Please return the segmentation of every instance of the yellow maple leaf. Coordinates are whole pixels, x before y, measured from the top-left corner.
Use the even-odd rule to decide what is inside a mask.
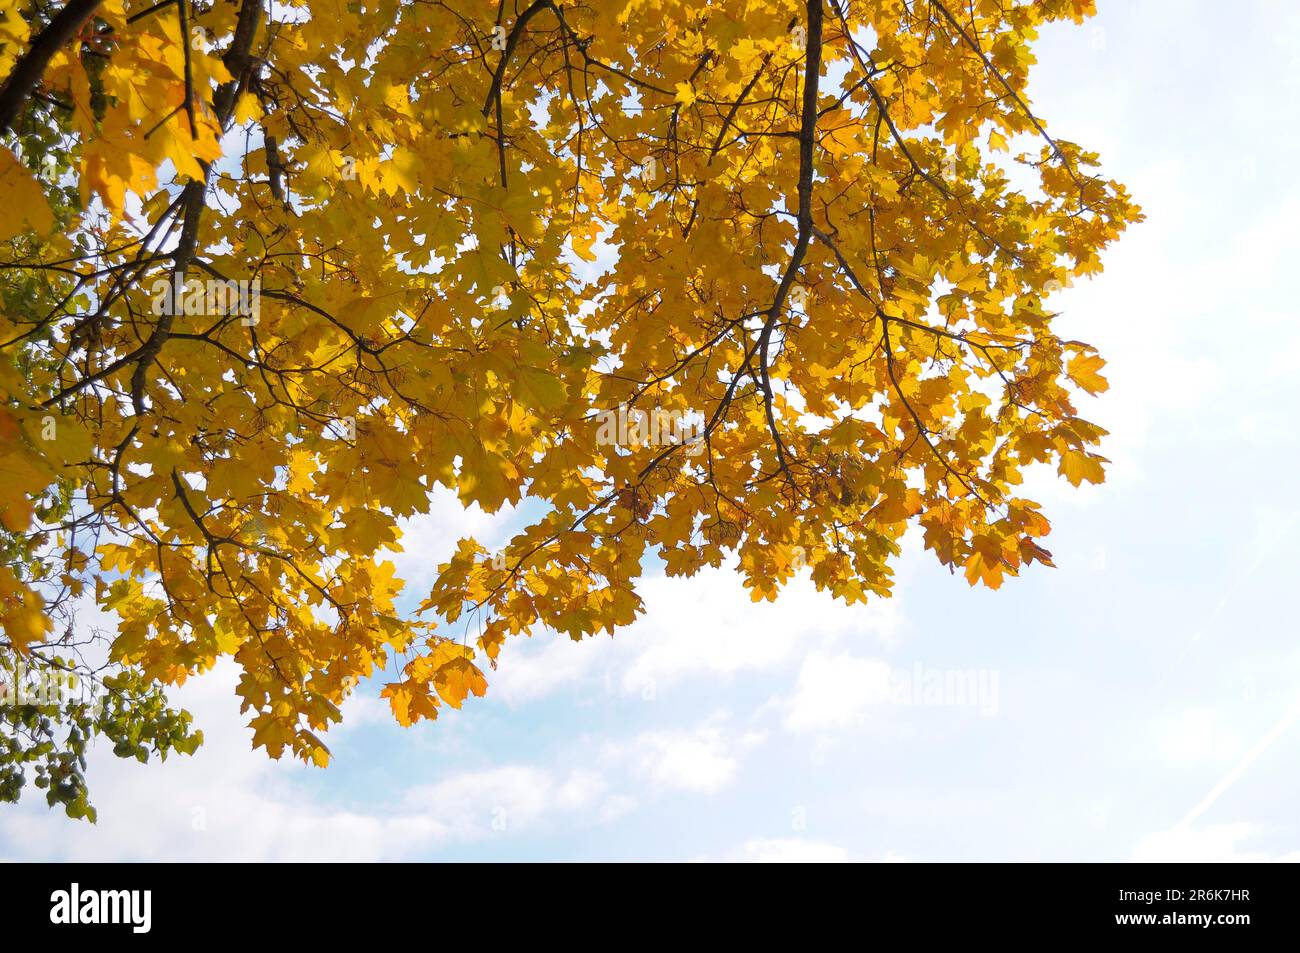
[[[0,207],[5,211],[0,217],[0,241],[11,239],[30,230],[42,235],[49,232],[54,226],[54,219],[40,183],[24,165],[6,148],[0,147]]]
[[[487,683],[482,673],[468,658],[462,656],[448,661],[438,669],[434,680],[439,696],[450,706],[459,709],[465,699],[471,692],[475,695],[481,697],[486,693]]]
[[[1109,381],[1098,372],[1105,367],[1105,361],[1098,355],[1094,353],[1084,353],[1073,358],[1069,363],[1067,372],[1070,379],[1088,392],[1095,395],[1105,391],[1109,388]]]

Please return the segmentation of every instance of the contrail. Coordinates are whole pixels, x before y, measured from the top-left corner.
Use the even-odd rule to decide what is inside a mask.
[[[1185,828],[1198,818],[1262,756],[1273,743],[1300,719],[1300,698],[1275,726],[1265,734],[1195,807],[1178,823],[1177,828]]]

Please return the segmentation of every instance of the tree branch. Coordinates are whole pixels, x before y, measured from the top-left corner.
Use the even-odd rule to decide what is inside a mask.
[[[100,4],[100,0],[70,0],[37,37],[28,51],[18,62],[0,89],[0,135],[8,132],[44,73],[50,60],[61,48],[75,37]]]

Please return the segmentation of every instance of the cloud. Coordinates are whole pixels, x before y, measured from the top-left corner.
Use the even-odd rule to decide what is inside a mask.
[[[1159,720],[1153,728],[1154,747],[1166,761],[1177,765],[1227,764],[1234,760],[1241,751],[1242,743],[1239,735],[1227,727],[1228,714],[1222,710],[1198,707],[1188,709],[1175,716]]]
[[[776,603],[754,603],[744,589],[738,573],[725,569],[709,569],[687,582],[660,577],[646,581],[648,617],[641,631],[634,633],[640,651],[623,672],[622,685],[629,694],[699,673],[726,677],[747,670],[778,670],[797,658],[813,644],[825,644],[851,632],[855,636],[873,635],[885,642],[897,635],[901,619],[896,601],[877,601],[863,607],[849,607],[818,591],[807,579],[800,579],[786,588]]]
[[[842,847],[821,842],[797,838],[752,840],[745,843],[739,852],[745,861],[753,863],[842,863],[851,860],[848,850]]]
[[[754,839],[744,842],[739,848],[729,851],[722,859],[728,862],[763,863],[845,863],[863,860],[845,847],[827,842],[796,837],[786,838]],[[897,863],[906,862],[906,858],[890,850],[878,862]],[[705,856],[697,858],[697,862],[710,862],[716,858]]]
[[[1243,843],[1261,835],[1264,829],[1253,823],[1238,822],[1213,825],[1197,828],[1181,825],[1170,830],[1144,836],[1132,852],[1131,860],[1135,862],[1183,862],[1196,863],[1219,862],[1241,863],[1248,862],[1300,862],[1300,851],[1278,854],[1256,849],[1244,849]]]
[[[519,706],[549,697],[564,687],[593,677],[593,671],[602,659],[608,660],[611,653],[608,640],[600,637],[578,643],[567,637],[548,632],[527,640],[515,639],[503,649],[498,670],[491,675],[489,682],[489,697],[502,700],[509,706]]]
[[[92,751],[88,773],[100,820],[94,825],[71,821],[30,794],[19,807],[0,812],[0,855],[20,859],[107,861],[156,859],[254,861],[365,861],[418,856],[497,833],[562,821],[566,818],[614,816],[632,809],[623,801],[608,802],[604,776],[589,769],[562,770],[509,764],[481,771],[458,772],[434,784],[410,788],[391,803],[366,805],[362,810],[321,802],[305,782],[314,770],[292,761],[274,762],[251,748],[249,732],[237,710],[234,667],[226,662],[201,679],[193,679],[174,693],[173,702],[191,711],[206,740],[195,756],[142,765],[113,757],[104,745]]]
[[[613,762],[627,762],[631,772],[645,783],[665,791],[681,791],[700,794],[715,794],[726,788],[735,780],[743,755],[749,750],[762,744],[766,736],[751,732],[734,739],[726,729],[727,716],[720,712],[690,730],[642,732],[629,742],[610,744],[606,749],[606,757]]]
[[[739,762],[728,753],[717,730],[711,729],[693,734],[660,732],[642,734],[637,740],[639,755],[637,770],[651,782],[666,788],[703,793],[716,793],[724,788],[734,779]]]
[[[784,726],[791,731],[819,731],[847,728],[862,722],[868,709],[889,700],[891,696],[891,667],[881,659],[860,658],[845,654],[832,656],[824,653],[813,653],[804,660],[792,698],[778,705],[785,709]]]
[[[494,514],[488,514],[475,503],[466,508],[451,490],[439,485],[430,492],[429,512],[398,521],[400,552],[389,551],[379,557],[394,562],[397,577],[406,583],[405,594],[423,599],[436,577],[437,567],[451,557],[462,538],[473,537],[486,547],[498,546],[507,541],[511,529],[519,520],[518,508],[508,504]]]
[[[437,784],[409,788],[403,799],[403,808],[410,816],[432,816],[453,836],[463,839],[481,838],[495,832],[534,827],[558,814],[566,814],[593,808],[607,789],[605,779],[598,773],[580,768],[564,776],[538,767],[513,765],[458,775]]]
[[[639,589],[645,601],[645,615],[612,638],[600,637],[577,643],[563,636],[539,635],[529,642],[518,640],[505,647],[491,689],[512,706],[547,698],[566,686],[599,685],[627,695],[653,697],[674,684],[696,677],[730,678],[748,672],[774,672],[790,666],[812,648],[833,644],[846,636],[872,638],[884,645],[898,640],[903,623],[898,598],[850,607],[817,590],[805,577],[789,584],[775,603],[753,603],[735,568],[706,568],[690,579],[649,576]]]
[[[639,807],[639,801],[633,796],[620,794],[608,797],[601,805],[597,814],[598,823],[612,823],[631,813]]]

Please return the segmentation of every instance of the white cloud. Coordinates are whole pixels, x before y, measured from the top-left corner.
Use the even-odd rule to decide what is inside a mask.
[[[898,640],[903,621],[897,598],[850,607],[817,590],[805,577],[785,587],[776,603],[753,602],[734,568],[706,568],[690,579],[650,576],[639,587],[647,608],[644,616],[612,638],[603,636],[576,643],[564,636],[540,635],[530,641],[514,640],[504,649],[491,689],[512,706],[539,700],[567,686],[585,683],[605,686],[628,695],[653,697],[680,681],[697,676],[732,677],[745,672],[772,672],[788,667],[813,648],[831,645],[848,635],[888,644]]]
[[[633,812],[638,808],[639,802],[635,797],[620,794],[608,797],[601,805],[598,811],[597,817],[598,823],[612,823]]]
[[[1227,727],[1227,717],[1225,711],[1203,708],[1191,708],[1175,716],[1157,721],[1153,729],[1154,747],[1167,762],[1182,765],[1227,764],[1239,755],[1242,745],[1239,735]]]
[[[566,636],[546,632],[526,641],[521,638],[511,640],[502,651],[498,668],[489,679],[490,697],[500,699],[510,706],[517,706],[547,698],[564,686],[574,684],[590,677],[598,662],[610,654],[607,637],[576,642]]]
[[[849,852],[845,848],[821,842],[797,838],[752,840],[745,843],[740,851],[744,861],[758,863],[841,863],[850,861]]]
[[[605,777],[591,770],[561,771],[520,765],[505,765],[479,772],[461,772],[435,784],[410,788],[392,804],[373,804],[359,810],[322,803],[301,782],[311,769],[292,761],[271,762],[262,751],[254,751],[234,694],[235,671],[229,663],[173,692],[173,703],[191,710],[206,739],[195,756],[145,765],[117,759],[102,746],[91,753],[88,775],[99,818],[97,825],[70,821],[30,794],[19,807],[0,812],[0,854],[16,858],[103,861],[154,859],[256,861],[303,860],[365,861],[415,856],[505,830],[608,813]],[[615,803],[614,809],[626,812],[630,807]]]
[[[704,793],[715,793],[725,787],[734,778],[738,765],[737,760],[727,754],[716,733],[690,735],[666,733],[647,733],[637,740],[642,749],[639,769],[650,781],[665,787]]]
[[[1259,837],[1263,832],[1261,826],[1250,823],[1240,822],[1211,825],[1198,828],[1183,826],[1145,836],[1134,849],[1131,860],[1135,862],[1183,862],[1196,863],[1219,862],[1239,863],[1248,862],[1300,862],[1300,850],[1277,855],[1260,849],[1244,849],[1243,842]]]
[[[623,674],[623,689],[634,693],[646,685],[663,684],[696,672],[727,676],[746,670],[772,670],[781,668],[815,644],[827,644],[850,632],[856,637],[873,636],[884,643],[897,637],[902,622],[897,600],[877,600],[865,606],[849,607],[820,592],[804,577],[785,588],[776,603],[753,602],[735,570],[707,569],[688,581],[657,577],[646,581],[647,618],[635,637],[642,649]]]
[[[740,765],[740,759],[745,750],[762,743],[764,737],[750,732],[738,740],[730,740],[724,728],[725,715],[718,715],[691,730],[679,731],[644,732],[634,738],[630,744],[609,746],[608,752],[615,760],[624,757],[630,762],[632,772],[650,784],[665,790],[709,794],[716,794],[734,781]]]
[[[869,709],[889,700],[891,690],[891,668],[884,660],[856,657],[846,654],[832,656],[824,653],[812,653],[804,660],[792,698],[780,705],[785,709],[784,726],[791,731],[819,731],[848,728],[861,722]]]
[[[431,586],[439,566],[450,558],[462,538],[473,537],[486,547],[500,546],[508,540],[509,530],[517,521],[517,509],[509,504],[493,514],[488,514],[475,503],[466,508],[451,490],[437,485],[430,494],[430,509],[428,513],[400,520],[398,524],[401,552],[388,552],[382,556],[395,564],[397,576],[407,584],[406,592],[422,598]]]
[[[480,838],[494,832],[533,827],[554,816],[593,808],[605,792],[606,784],[602,775],[586,770],[576,770],[563,777],[541,768],[514,765],[459,775],[436,784],[408,789],[403,799],[404,810],[416,816],[434,817],[450,834],[463,839]]]
[[[843,846],[823,841],[797,837],[783,838],[752,839],[745,842],[739,847],[728,852],[721,859],[728,862],[763,863],[847,863],[873,859],[859,857]],[[878,859],[879,863],[900,863],[907,862],[906,858],[894,851],[890,851]],[[707,856],[698,857],[696,862],[711,862],[719,858]]]

